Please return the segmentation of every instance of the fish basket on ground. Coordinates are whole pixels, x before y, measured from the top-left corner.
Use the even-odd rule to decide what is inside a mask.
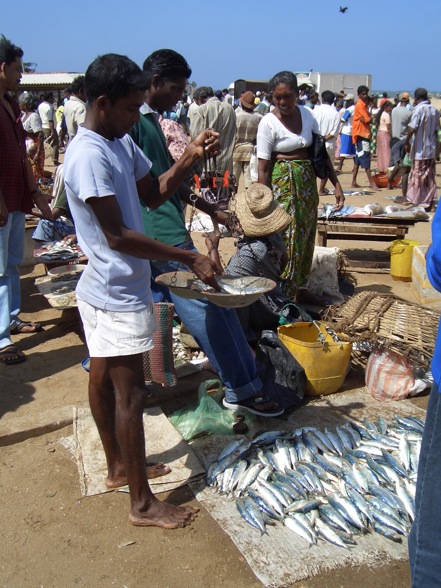
[[[323,318],[331,324],[333,329],[346,335],[347,339],[354,343],[353,358],[358,365],[365,366],[370,350],[375,346],[382,346],[402,354],[418,367],[428,368],[432,359],[440,317],[440,313],[415,303],[410,302],[391,294],[383,294],[365,291],[351,297],[345,304],[330,306]]]
[[[337,333],[329,332],[326,324],[315,322],[299,322],[294,324],[279,326],[278,331],[278,336],[305,371],[306,379],[306,395],[311,396],[319,396],[333,393],[338,391],[342,385],[347,374],[350,362],[352,344],[346,341],[336,340],[334,338],[340,339]]]

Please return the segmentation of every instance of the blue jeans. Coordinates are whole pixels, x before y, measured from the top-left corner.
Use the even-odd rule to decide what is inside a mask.
[[[439,587],[441,583],[441,519],[440,496],[441,472],[441,396],[438,387],[435,383],[431,389],[419,462],[416,493],[416,506],[415,519],[409,537],[409,555],[413,588],[432,588]]]
[[[9,213],[7,224],[0,228],[0,350],[12,344],[10,337],[10,328],[14,326],[18,321],[21,300],[20,293],[20,276],[19,267],[24,255],[25,225],[25,214],[19,211]]]
[[[255,361],[236,314],[234,310],[217,306],[206,300],[187,299],[177,296],[164,287],[157,285],[152,279],[152,291],[155,302],[166,300],[174,304],[176,313],[214,366],[218,372],[226,388],[224,392],[229,403],[247,399],[255,395],[262,390],[262,382],[257,375]],[[187,267],[177,262],[171,261],[152,261],[151,265],[153,278],[163,273],[177,271],[189,271]],[[186,244],[187,249],[195,250],[194,246]],[[185,248],[183,244],[179,248]]]

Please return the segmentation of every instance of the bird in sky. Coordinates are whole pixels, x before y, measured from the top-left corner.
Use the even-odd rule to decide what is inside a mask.
[[[344,7],[340,6],[339,11],[340,12],[344,14],[348,9],[348,7]]]

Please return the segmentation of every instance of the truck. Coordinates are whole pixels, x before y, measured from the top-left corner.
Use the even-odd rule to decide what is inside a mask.
[[[264,81],[254,80],[239,79],[234,82],[230,84],[228,89],[230,94],[234,96],[236,101],[245,91],[252,91],[254,94],[257,90],[262,91],[269,91],[269,80]]]
[[[320,94],[326,90],[330,90],[336,94],[342,90],[346,94],[350,93],[357,97],[357,89],[360,85],[364,85],[371,89],[372,87],[372,74],[340,73],[317,72],[311,71],[309,72],[296,72],[299,89],[302,85],[312,87]]]

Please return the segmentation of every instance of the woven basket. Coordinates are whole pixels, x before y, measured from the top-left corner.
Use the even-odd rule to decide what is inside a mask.
[[[330,307],[323,318],[333,324],[333,328],[340,333],[344,333],[350,342],[367,342],[373,345],[380,345],[398,352],[417,365],[425,368],[429,366],[432,359],[440,317],[440,313],[410,302],[390,294],[381,294],[374,292],[362,292],[350,298],[345,304]]]
[[[158,328],[154,333],[153,338],[154,348],[144,353],[143,354],[143,359],[144,377],[145,381],[160,383],[164,386],[174,386],[177,382],[177,377],[174,365],[173,346],[172,330],[173,326],[174,308],[173,304],[161,302],[162,303],[155,303],[155,315]]]

